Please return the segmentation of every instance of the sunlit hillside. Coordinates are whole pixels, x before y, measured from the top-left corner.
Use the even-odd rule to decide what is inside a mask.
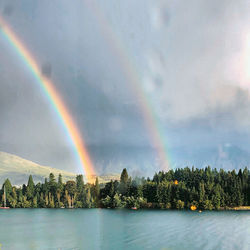
[[[32,175],[35,182],[43,181],[44,183],[44,178],[47,177],[51,173],[55,174],[56,179],[60,172],[61,173],[64,181],[71,180],[75,179],[76,174],[58,169],[46,166],[42,166],[33,162],[22,158],[15,155],[3,152],[0,152],[0,186],[6,178],[9,178],[12,184],[16,185],[20,185],[27,182],[29,175]],[[101,183],[109,181],[111,179],[116,179],[120,177],[115,174],[113,175],[107,175],[99,177],[99,182]]]

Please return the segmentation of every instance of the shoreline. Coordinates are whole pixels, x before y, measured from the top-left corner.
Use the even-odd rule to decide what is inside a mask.
[[[87,210],[95,209],[114,210],[149,210],[155,210],[160,211],[158,210],[165,211],[174,211],[199,212],[199,213],[207,211],[218,211],[216,212],[225,211],[250,211],[250,206],[242,206],[238,207],[229,207],[216,209],[208,210],[210,209],[204,210],[206,209],[201,210],[197,209],[196,210],[186,209],[173,209],[151,208],[118,208],[120,207],[114,208],[105,207],[103,208],[99,207],[87,208],[66,208],[68,207],[62,208],[46,208],[42,207],[32,208],[33,207],[19,208],[15,207],[15,208],[4,209],[0,209],[0,211],[3,210],[23,209],[42,209],[57,210],[61,209],[72,210],[82,210],[80,209]]]
[[[224,210],[228,210],[241,211],[250,211],[250,206],[238,206],[240,207],[227,208]]]

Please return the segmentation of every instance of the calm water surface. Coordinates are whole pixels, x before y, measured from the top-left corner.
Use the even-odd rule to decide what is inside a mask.
[[[0,236],[1,250],[10,249],[100,249],[188,249],[250,249],[250,212],[238,211],[210,212],[173,211],[143,210],[134,211],[130,210],[86,209],[77,209],[73,210],[61,209],[11,209],[9,210],[0,210]]]

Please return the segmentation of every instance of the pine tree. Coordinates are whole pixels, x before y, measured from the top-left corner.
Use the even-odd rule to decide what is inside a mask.
[[[119,192],[123,195],[125,195],[127,193],[128,187],[128,179],[129,181],[128,174],[126,168],[124,168],[121,174],[120,181]]]
[[[32,175],[30,175],[28,180],[27,191],[27,196],[28,200],[33,199],[35,189],[35,185],[33,180]]]
[[[76,178],[76,188],[78,193],[81,193],[83,191],[84,187],[83,175],[77,175]]]
[[[128,174],[126,168],[124,168],[121,174],[120,181],[122,184],[127,184],[128,180]]]
[[[2,190],[4,190],[4,186],[5,188],[6,195],[11,193],[12,191],[12,186],[10,180],[7,178],[3,184],[2,186]]]

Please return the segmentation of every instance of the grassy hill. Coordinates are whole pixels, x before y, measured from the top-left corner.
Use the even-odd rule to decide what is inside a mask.
[[[76,174],[69,172],[46,166],[42,166],[33,162],[11,154],[3,152],[0,152],[0,186],[3,182],[8,177],[13,185],[19,185],[27,183],[29,175],[32,175],[35,182],[44,182],[44,178],[49,176],[50,173],[53,173],[57,177],[61,172],[64,182],[71,180],[75,180]],[[104,183],[113,179],[119,179],[119,175],[115,174],[111,175],[99,176],[99,182]]]

